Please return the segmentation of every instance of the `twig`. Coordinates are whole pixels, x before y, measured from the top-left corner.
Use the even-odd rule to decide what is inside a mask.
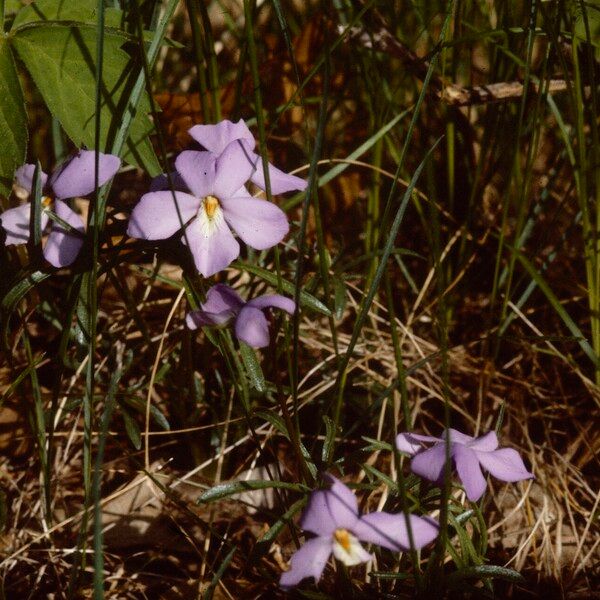
[[[518,81],[493,83],[479,86],[465,87],[447,81],[435,73],[430,80],[430,87],[437,97],[446,103],[453,106],[466,106],[505,101],[522,97],[524,92],[524,84]],[[348,39],[356,40],[365,47],[389,54],[401,60],[406,68],[421,80],[425,77],[430,63],[425,59],[419,57],[385,27],[381,26],[378,30],[372,33],[361,27],[352,27],[348,33]],[[546,83],[531,83],[531,88],[537,93],[542,87],[550,94],[561,92],[568,89],[567,81],[563,79],[553,79]]]

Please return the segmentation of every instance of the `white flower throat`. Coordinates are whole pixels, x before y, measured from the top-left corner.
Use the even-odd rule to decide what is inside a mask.
[[[364,549],[356,537],[345,529],[335,529],[333,536],[333,553],[336,558],[346,566],[354,566],[367,560],[371,557]]]
[[[197,215],[202,235],[208,238],[212,236],[220,226],[223,220],[223,212],[217,197],[209,195],[203,198]]]

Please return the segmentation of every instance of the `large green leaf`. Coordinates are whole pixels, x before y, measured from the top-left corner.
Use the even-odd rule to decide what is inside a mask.
[[[0,195],[8,195],[12,185],[15,169],[23,163],[25,159],[27,136],[27,122],[23,95],[10,47],[3,35],[0,32]]]
[[[94,25],[97,21],[97,0],[79,0],[75,1],[55,0],[38,0],[19,10],[10,30],[14,31],[24,25],[30,23],[44,21],[80,22]],[[105,25],[111,27],[120,27],[122,11],[112,8],[105,8]]]
[[[96,29],[92,27],[42,23],[35,23],[17,30],[11,37],[12,43],[31,75],[50,110],[59,120],[66,132],[77,146],[94,147],[95,131],[95,84]],[[116,33],[106,33],[104,41],[103,88],[101,125],[101,151],[109,151],[122,119],[129,95],[137,77],[134,61],[122,48],[126,38]],[[133,121],[123,158],[128,162],[145,168],[152,176],[157,175],[161,170],[148,136],[154,126],[147,115],[150,109],[147,96],[140,103],[138,111]]]

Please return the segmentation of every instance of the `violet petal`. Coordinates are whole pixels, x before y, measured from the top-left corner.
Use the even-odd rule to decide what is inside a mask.
[[[456,443],[465,445],[474,442],[475,438],[467,435],[453,428],[449,428],[449,438],[451,443]],[[446,440],[446,433],[447,432],[443,431],[440,437],[442,440]]]
[[[169,237],[181,229],[190,219],[196,215],[200,207],[201,200],[189,194],[181,192],[161,191],[144,194],[132,212],[127,231],[129,237],[151,240],[164,239]]]
[[[197,310],[187,314],[186,319],[186,324],[189,329],[195,330],[199,327],[208,326],[221,326],[227,324],[235,314],[231,310],[227,310],[217,313],[210,312],[202,310]]]
[[[331,537],[317,537],[306,541],[292,556],[290,563],[290,570],[282,574],[279,582],[281,587],[286,588],[294,586],[307,577],[314,577],[315,581],[319,580],[322,574],[332,550],[332,541]]]
[[[491,431],[486,434],[475,439],[467,445],[474,450],[487,452],[492,451],[497,449],[499,444],[497,436],[494,431]]]
[[[277,294],[273,294],[271,295],[266,295],[260,296],[251,300],[247,303],[247,306],[251,306],[259,309],[272,308],[278,308],[285,311],[291,315],[295,312],[296,306],[293,300],[284,296]]]
[[[331,535],[338,528],[352,530],[358,519],[358,503],[356,497],[350,489],[340,481],[329,474],[327,478],[332,484],[329,490],[319,490],[312,492],[308,505],[302,516],[301,527],[318,535]]]
[[[21,244],[25,243],[29,240],[30,232],[31,203],[27,203],[17,207],[9,209],[0,214],[0,218],[1,224],[6,233],[6,238],[5,245]],[[41,212],[41,229],[44,230],[48,223],[49,217],[45,212]]]
[[[246,305],[240,312],[236,320],[235,327],[235,333],[237,338],[253,348],[262,348],[269,345],[269,338],[268,323],[266,318],[262,311],[256,308]]]
[[[210,288],[207,293],[205,302],[201,304],[202,309],[209,312],[217,313],[229,310],[236,313],[244,306],[244,302],[237,292],[228,285],[219,283]]]
[[[402,513],[392,514],[385,512],[374,512],[360,517],[353,530],[356,536],[361,540],[379,545],[394,551],[405,551],[410,549],[410,543],[407,526],[406,515]],[[413,515],[409,515],[414,545],[414,549],[419,549],[437,537],[439,531],[439,527],[436,521],[430,518],[424,518]]]
[[[512,482],[533,478],[533,474],[527,470],[521,457],[516,450],[509,448],[502,448],[491,452],[480,452],[478,448],[475,451],[478,459],[482,467],[495,477],[501,481]]]
[[[188,130],[189,135],[196,141],[209,151],[217,155],[221,154],[230,143],[236,140],[245,140],[252,150],[256,143],[252,134],[244,121],[241,119],[236,123],[226,119],[216,124],[200,125],[194,126]]]
[[[46,260],[55,267],[59,268],[68,266],[75,261],[83,245],[83,237],[74,234],[65,229],[58,223],[53,221],[50,233],[43,250],[43,253]],[[60,200],[56,200],[54,204],[54,211],[58,217],[73,227],[74,229],[82,234],[85,232],[84,224],[80,216],[75,212],[65,203]]]
[[[412,432],[399,433],[396,439],[396,445],[399,451],[412,455],[424,449],[423,443],[432,442],[438,442],[442,441],[440,438],[412,433]]]
[[[171,189],[167,175],[163,173],[153,178],[151,182],[149,191],[151,192],[162,191]],[[190,190],[181,176],[176,170],[169,173],[174,191],[182,191],[188,193]]]
[[[204,277],[208,277],[224,269],[239,256],[240,247],[224,220],[216,222],[210,235],[204,234],[197,218],[186,229],[181,238],[184,244],[189,246],[197,269]]]
[[[80,150],[77,154],[63,163],[53,172],[49,182],[56,197],[62,199],[85,196],[93,192],[95,188],[95,167],[96,155],[95,151]],[[116,156],[99,152],[98,185],[100,187],[115,175],[121,164],[121,160]]]
[[[467,497],[471,501],[476,501],[484,494],[486,487],[486,481],[482,473],[477,454],[474,450],[459,444],[452,446],[454,460],[459,478],[463,484]]]
[[[237,292],[230,287],[224,284],[215,284],[207,293],[207,298],[205,302],[201,304],[201,309],[189,313],[186,317],[186,323],[190,329],[196,329],[201,326],[217,325],[218,326],[225,324],[238,313],[244,305],[244,302]]]
[[[176,169],[184,182],[192,193],[199,198],[213,194],[216,175],[216,156],[209,152],[199,151],[184,151],[179,154],[175,162]]]
[[[268,167],[269,173],[269,181],[272,195],[277,195],[292,191],[302,191],[306,189],[308,182],[302,178],[292,175],[286,173],[269,163]],[[261,189],[266,191],[266,186],[262,162],[262,158],[258,154],[254,154],[253,162],[255,169],[251,177],[251,181]]]
[[[228,199],[248,181],[252,172],[252,165],[248,158],[248,149],[242,141],[237,140],[229,144],[217,159],[216,166],[216,175],[213,188],[214,195],[222,202]]]
[[[15,175],[18,185],[25,189],[28,194],[32,194],[34,185],[33,178],[36,166],[35,164],[25,164],[17,169]],[[40,178],[42,190],[46,187],[48,176],[45,172],[41,171],[40,174]]]
[[[439,482],[443,477],[446,460],[446,447],[445,443],[441,442],[432,447],[417,454],[412,458],[411,465],[411,470],[416,474],[424,478],[434,482]]]
[[[251,197],[234,197],[226,199],[222,198],[221,202],[225,219],[243,241],[254,249],[261,250],[271,248],[280,242],[289,231],[289,223],[286,215],[281,209],[271,202]]]

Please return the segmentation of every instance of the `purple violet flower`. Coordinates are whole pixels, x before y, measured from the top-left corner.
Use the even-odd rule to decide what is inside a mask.
[[[281,575],[280,585],[285,588],[294,586],[307,577],[314,577],[315,581],[319,580],[331,553],[346,566],[353,566],[370,560],[371,556],[361,545],[359,541],[376,544],[395,552],[407,551],[411,548],[407,528],[407,516],[403,513],[392,514],[380,511],[359,516],[357,499],[353,492],[339,480],[330,475],[325,475],[331,488],[312,492],[309,502],[302,516],[300,524],[302,528],[313,533],[317,536],[308,540],[291,556],[291,569]],[[434,519],[409,515],[411,529],[415,549],[419,549],[436,538],[440,528]]]
[[[79,150],[77,154],[56,168],[49,179],[46,173],[40,172],[40,179],[43,190],[41,222],[42,231],[46,228],[50,220],[46,211],[50,210],[82,235],[77,235],[65,229],[56,221],[52,222],[50,233],[43,250],[44,256],[49,263],[58,268],[68,266],[74,262],[83,244],[84,225],[81,217],[62,200],[89,195],[95,188],[95,151]],[[0,216],[1,224],[6,233],[6,245],[26,243],[30,237],[31,203],[27,203],[5,211]],[[118,157],[108,154],[99,153],[98,185],[102,185],[115,175],[122,163]],[[17,183],[31,195],[34,185],[35,164],[26,164],[15,171]]]
[[[517,451],[511,448],[498,448],[499,443],[496,433],[492,431],[477,438],[472,437],[453,429],[449,429],[450,443],[450,456],[454,463],[459,477],[465,489],[467,497],[470,501],[477,501],[484,493],[486,486],[486,480],[482,472],[481,467],[500,480],[507,482],[515,482],[535,477],[526,468]],[[445,431],[439,438],[407,432],[397,435],[396,442],[398,450],[412,455],[411,468],[414,473],[426,479],[439,483],[443,481],[446,456]],[[433,447],[425,448],[427,443],[433,443]]]
[[[144,194],[132,212],[127,232],[131,237],[150,240],[166,239],[185,227],[181,238],[184,244],[189,245],[197,269],[203,276],[208,277],[227,267],[239,255],[240,247],[230,230],[230,226],[246,244],[258,250],[268,249],[280,242],[289,230],[288,220],[284,212],[273,203],[252,197],[243,186],[250,177],[253,168],[246,156],[246,150],[240,141],[233,141],[219,156],[207,151],[184,151],[177,157],[175,165],[179,175],[191,193],[180,191],[155,191]]]
[[[258,187],[264,191],[266,187],[261,156],[255,152],[256,141],[244,121],[240,119],[236,124],[226,119],[216,124],[194,126],[187,131],[191,137],[212,153],[220,155],[231,142],[240,140],[246,151],[245,156],[252,168],[250,180]],[[274,195],[296,190],[301,191],[307,188],[307,182],[299,177],[287,174],[269,163],[268,167],[271,192]]]
[[[193,311],[186,316],[186,322],[188,327],[193,330],[203,326],[222,326],[227,324],[230,320],[235,319],[235,334],[237,338],[254,348],[268,347],[269,339],[268,322],[262,310],[270,307],[279,308],[291,314],[295,312],[295,303],[290,299],[280,295],[264,295],[246,302],[239,296],[235,290],[224,284],[217,284],[208,291],[206,301],[201,306],[201,310]]]

